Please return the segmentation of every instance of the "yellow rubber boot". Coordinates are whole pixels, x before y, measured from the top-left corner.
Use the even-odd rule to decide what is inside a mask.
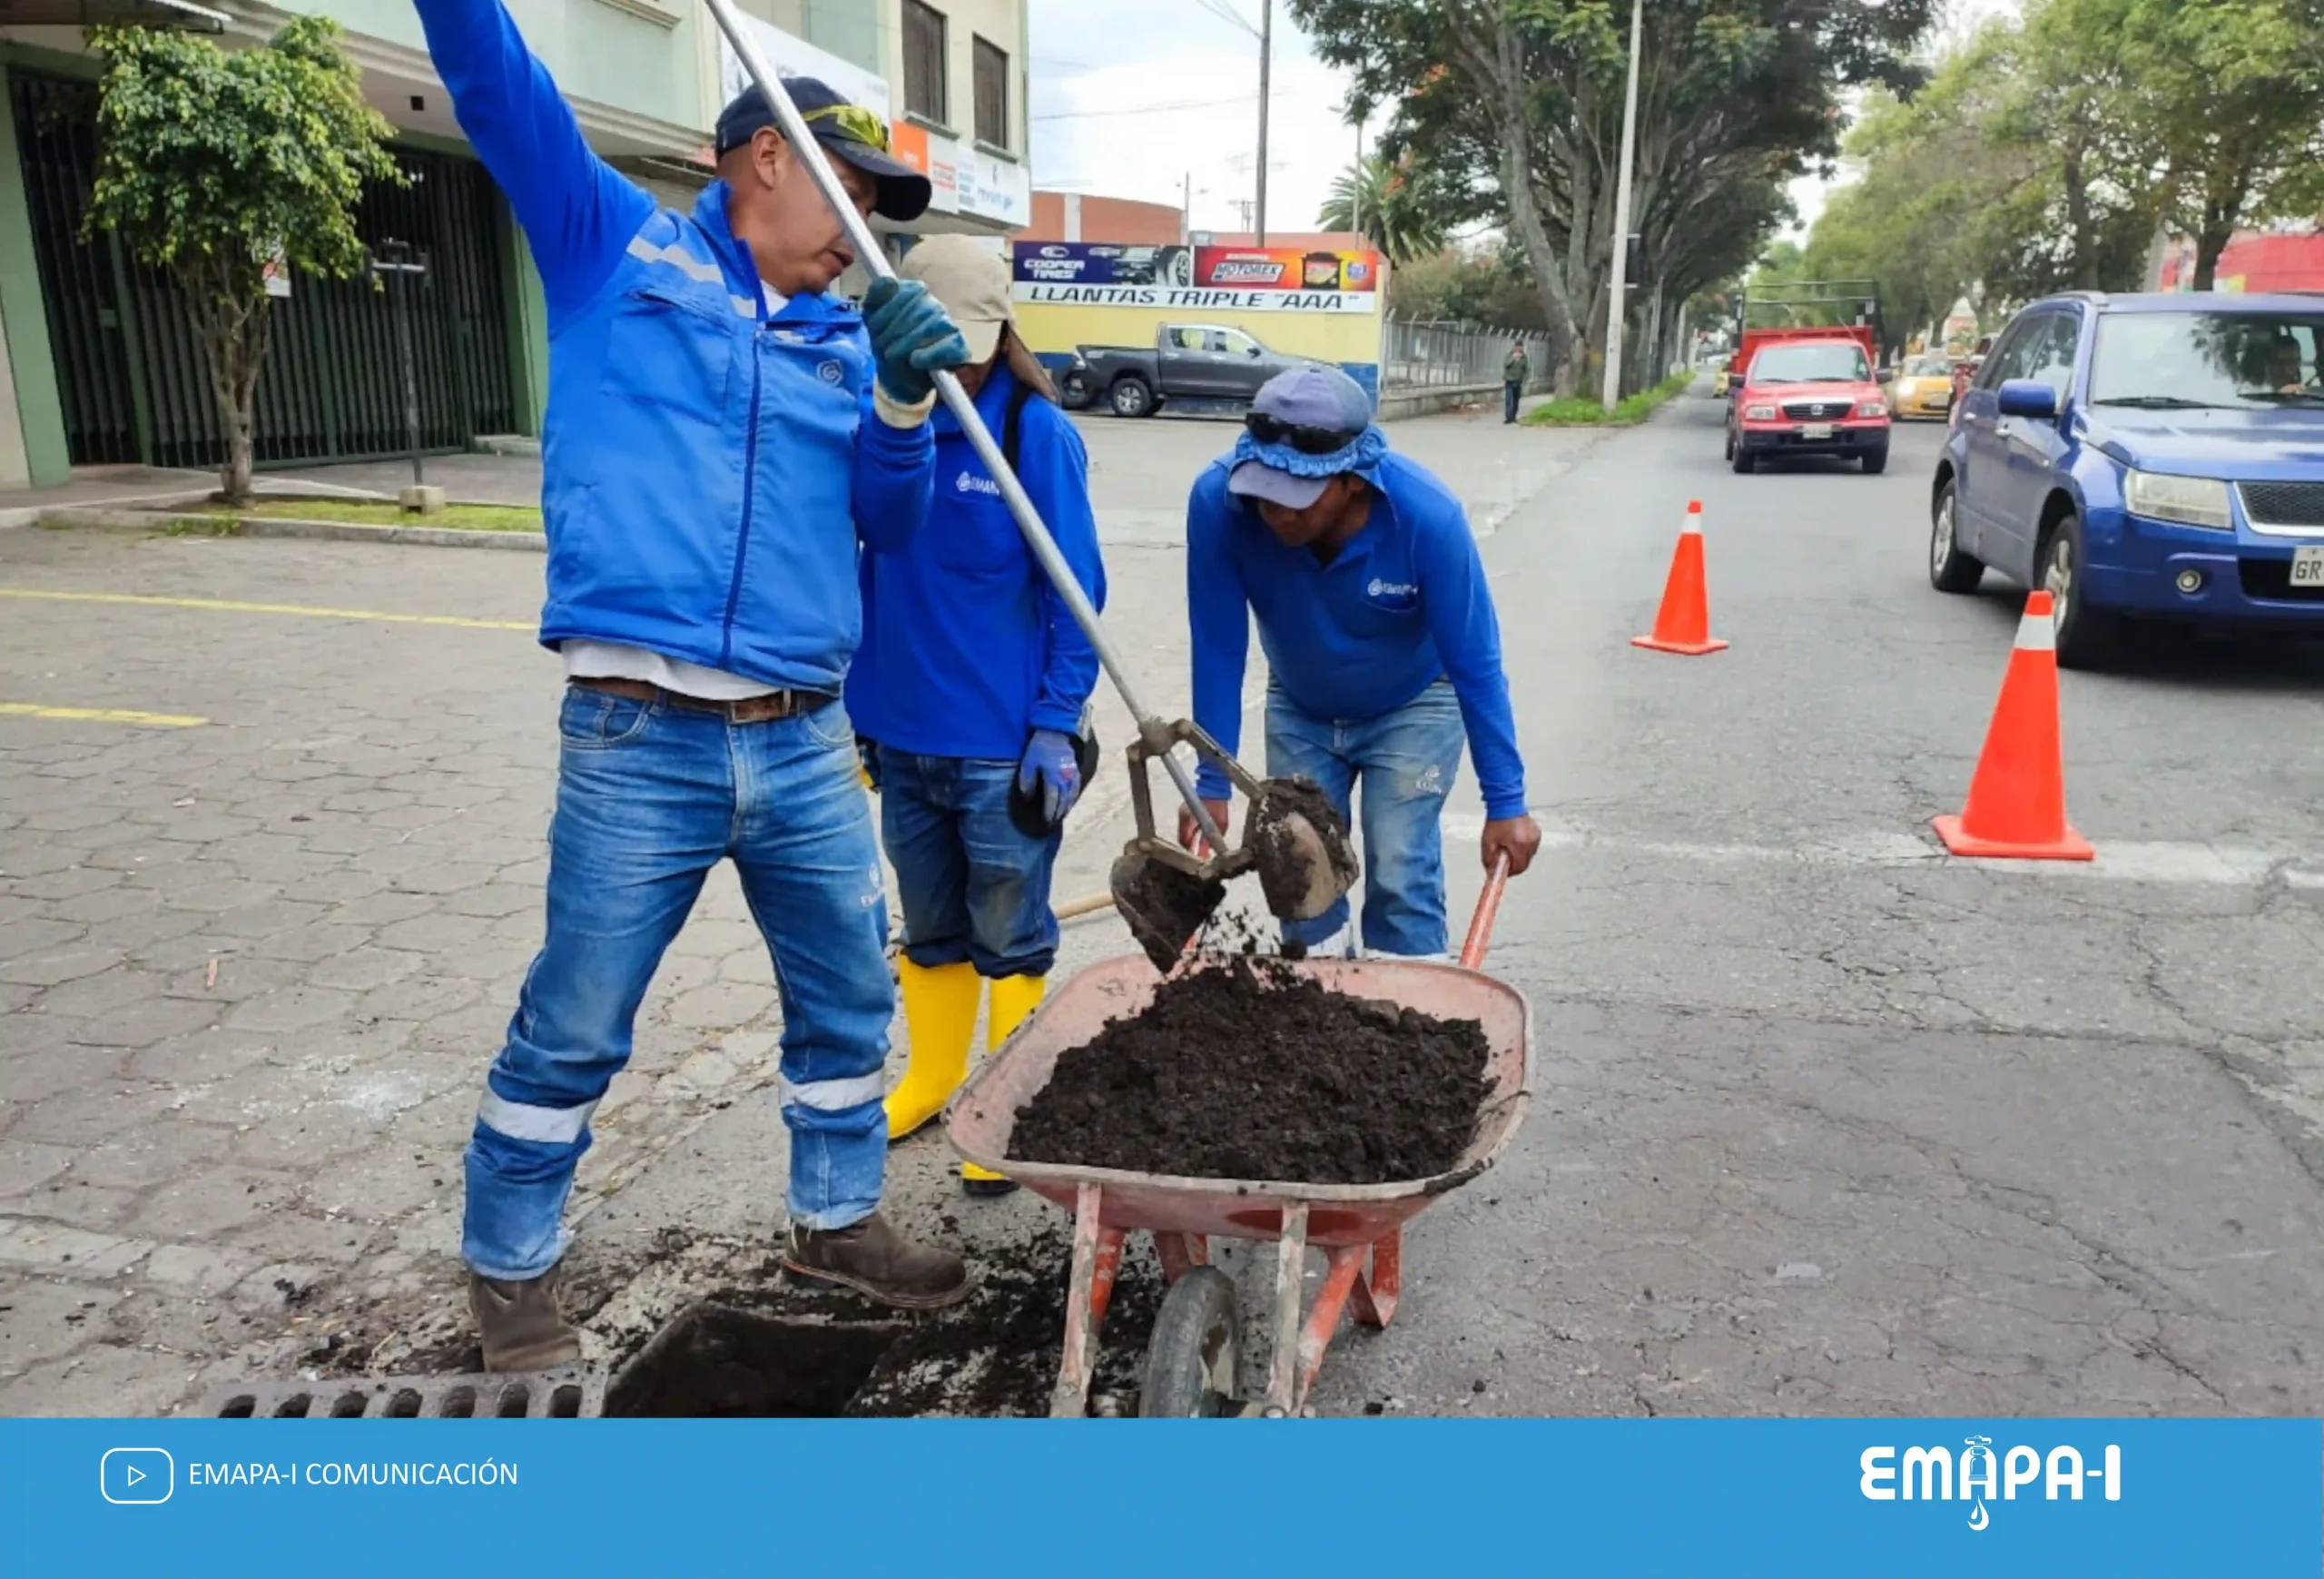
[[[965,1078],[969,1051],[981,998],[982,982],[972,964],[966,962],[931,968],[917,967],[908,957],[899,961],[899,979],[909,1039],[905,1075],[884,1100],[891,1141],[911,1134],[938,1115]]]
[[[995,980],[991,984],[986,1042],[987,1057],[997,1051],[1042,1000],[1045,991],[1045,977],[1019,975]],[[1013,1181],[964,1161],[961,1171],[964,1190],[971,1196],[990,1197],[1006,1194],[1017,1188]]]

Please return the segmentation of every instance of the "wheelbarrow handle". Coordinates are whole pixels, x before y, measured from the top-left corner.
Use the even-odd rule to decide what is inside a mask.
[[[1460,966],[1470,970],[1481,969],[1509,874],[1509,856],[1504,853],[1496,858],[1495,864],[1479,899],[1459,957]]]
[[[1095,609],[969,395],[950,370],[939,369],[931,373],[934,388],[1000,492],[1031,554],[1089,643],[1136,722],[1141,737],[1152,743],[1164,740],[1167,726],[1146,705]],[[848,194],[781,80],[747,33],[730,0],[703,0],[712,18],[730,44],[748,76],[763,93],[794,154],[799,156],[849,237],[859,262],[874,279],[895,276],[878,239]],[[1223,837],[1196,793],[1194,778],[1158,744],[1167,772],[1206,835],[1223,845]]]

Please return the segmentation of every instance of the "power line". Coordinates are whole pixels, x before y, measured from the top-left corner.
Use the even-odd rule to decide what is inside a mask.
[[[1246,20],[1226,0],[1194,0],[1197,6],[1221,20],[1226,21],[1255,38],[1260,36],[1260,29]]]
[[[1256,102],[1257,95],[1254,94],[1223,99],[1190,101],[1138,107],[1056,113],[1031,116],[1036,123],[1092,118],[1105,118],[1169,113],[1250,104]]]

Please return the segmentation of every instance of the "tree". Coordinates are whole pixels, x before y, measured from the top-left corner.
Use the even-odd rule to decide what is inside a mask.
[[[2158,153],[2165,217],[2197,245],[2193,289],[2211,290],[2220,256],[2240,227],[2287,214],[2311,217],[2324,193],[2324,6],[2316,0],[2053,0],[2042,20],[2060,33],[2094,22],[2112,27],[2108,42],[2120,63],[2121,80],[2103,104],[2134,139]]]
[[[325,17],[295,18],[262,46],[229,52],[192,35],[123,27],[94,30],[92,42],[104,60],[98,110],[99,161],[87,223],[113,230],[131,251],[151,265],[171,270],[182,285],[203,346],[228,446],[221,483],[230,503],[251,498],[255,388],[270,343],[271,303],[264,275],[270,265],[337,279],[365,272],[369,256],[356,230],[357,206],[368,182],[403,180],[388,148],[392,127],[362,100],[358,71],[336,44],[337,25]]]
[[[1394,262],[1401,263],[1434,252],[1443,246],[1446,229],[1438,204],[1422,189],[1428,173],[1410,153],[1393,163],[1374,153],[1335,178],[1317,222],[1324,231],[1360,232]]]
[[[1422,151],[1464,205],[1454,220],[1497,223],[1522,252],[1559,360],[1559,391],[1570,394],[1584,367],[1574,348],[1604,344],[1627,46],[1627,8],[1600,0],[1291,0],[1291,9],[1325,62],[1354,71],[1358,111],[1394,105],[1382,152]],[[1903,53],[1926,25],[1933,0],[1657,0],[1645,9],[1633,214],[1649,264],[1627,308],[1675,334],[1679,301],[1745,267],[1782,211],[1782,183],[1837,152],[1838,91],[1855,83],[1916,81]],[[1683,252],[1699,279],[1664,278],[1662,262]]]

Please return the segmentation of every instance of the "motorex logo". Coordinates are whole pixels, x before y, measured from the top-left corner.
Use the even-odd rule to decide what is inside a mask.
[[[2122,1457],[2119,1445],[2105,1445],[2096,1466],[2086,1466],[2080,1450],[2071,1446],[2054,1446],[2045,1454],[2032,1446],[2014,1446],[1996,1456],[1991,1436],[1974,1435],[1966,1437],[1957,1459],[1947,1446],[1869,1446],[1860,1454],[1860,1489],[1866,1499],[1882,1501],[1971,1501],[1974,1506],[1966,1520],[1969,1529],[1981,1532],[1990,1526],[1993,1504],[2017,1501],[2022,1490],[2032,1502],[2037,1487],[2043,1501],[2084,1500],[2085,1487],[2095,1482],[2103,1501],[2122,1501]]]

